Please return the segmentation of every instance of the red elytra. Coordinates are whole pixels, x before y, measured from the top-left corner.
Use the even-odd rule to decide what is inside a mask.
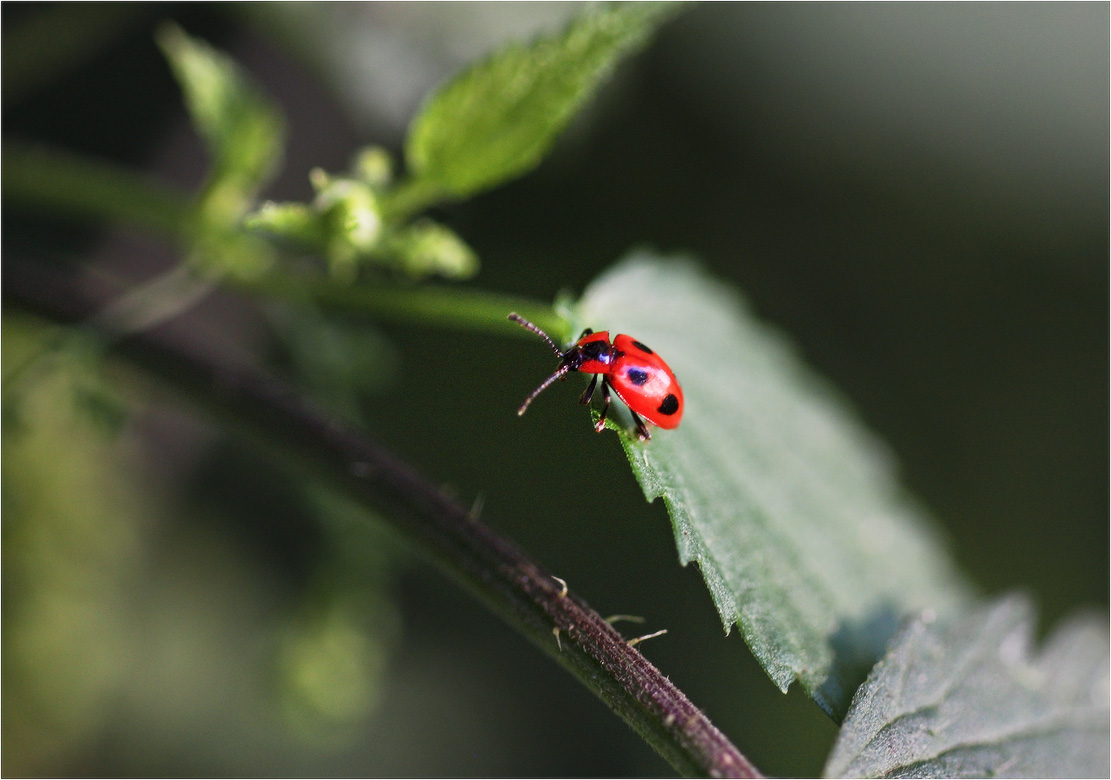
[[[528,396],[517,412],[523,415],[533,399],[555,382],[572,372],[594,374],[579,403],[589,404],[601,377],[603,408],[595,427],[598,432],[602,432],[611,398],[610,387],[630,409],[640,439],[651,439],[645,420],[667,430],[679,426],[684,410],[684,403],[682,390],[673,372],[659,356],[643,343],[625,334],[619,334],[611,343],[608,331],[594,332],[590,329],[585,330],[576,343],[564,352],[542,329],[515,313],[511,313],[507,318],[544,339],[561,361],[559,368]]]

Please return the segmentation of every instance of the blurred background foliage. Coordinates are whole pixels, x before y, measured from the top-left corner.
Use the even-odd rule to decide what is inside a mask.
[[[989,593],[1019,587],[1033,593],[1047,625],[1083,604],[1106,609],[1108,574],[1108,7],[1104,4],[797,5],[704,4],[669,22],[646,52],[623,66],[534,174],[435,214],[478,252],[481,287],[541,299],[582,286],[634,244],[691,251],[745,292],[761,315],[792,334],[809,362],[836,382],[898,455],[908,484],[950,532],[956,557]],[[138,378],[69,339],[58,353],[58,331],[5,311],[3,335],[3,773],[11,775],[661,775],[671,770],[585,690],[443,578],[410,557],[356,510],[278,471]],[[835,726],[802,694],[778,695],[735,634],[726,639],[696,571],[679,569],[663,507],[644,504],[614,436],[595,436],[582,409],[550,398],[519,421],[513,410],[548,365],[533,342],[361,321],[216,294],[174,324],[230,356],[267,363],[441,481],[605,613],[636,614],[669,633],[642,648],[766,773],[809,776],[819,772]],[[287,113],[285,168],[266,198],[310,200],[309,169],[345,170],[357,148],[373,142],[398,151],[408,121],[430,88],[497,43],[557,29],[581,7],[564,4],[254,4],[250,5],[3,5],[3,133],[115,161],[189,190],[204,182],[205,158],[152,32],[166,18],[232,54]],[[171,266],[173,247],[130,233],[64,221],[4,203],[4,250],[87,264],[133,281]]]

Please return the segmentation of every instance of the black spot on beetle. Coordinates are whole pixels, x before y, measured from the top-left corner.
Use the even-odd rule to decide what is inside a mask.
[[[654,354],[653,350],[641,342],[633,340],[632,344],[637,348],[647,354]]]
[[[665,415],[670,415],[674,414],[678,411],[679,405],[678,398],[673,394],[668,394],[657,409],[658,412]]]
[[[626,376],[633,385],[642,386],[648,381],[648,374],[640,369],[630,368],[626,372]]]

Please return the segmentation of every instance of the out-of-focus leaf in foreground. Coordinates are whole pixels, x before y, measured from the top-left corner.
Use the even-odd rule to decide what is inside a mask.
[[[1033,610],[1023,598],[1012,597],[970,612],[957,620],[930,624],[919,619],[907,627],[857,694],[826,767],[827,777],[1106,777],[1111,773],[1108,626],[1104,620],[1091,616],[1076,618],[1058,629],[1037,657],[1032,657]]]
[[[450,197],[464,197],[528,171],[539,162],[561,132],[621,58],[644,44],[655,27],[678,10],[676,4],[650,3],[621,3],[587,10],[561,35],[538,39],[528,44],[513,44],[467,69],[434,93],[411,126],[404,153],[411,173],[420,187]]]
[[[572,315],[577,325],[631,334],[665,357],[683,386],[687,411],[678,430],[657,432],[648,444],[623,435],[623,445],[647,498],[663,497],[671,515],[681,562],[697,561],[727,630],[735,623],[772,680],[785,692],[794,679],[834,718],[843,717],[853,692],[884,651],[901,618],[926,607],[941,611],[962,600],[968,591],[922,510],[900,490],[888,455],[831,388],[805,366],[783,337],[755,319],[736,291],[709,277],[694,262],[662,259],[643,252],[633,255],[589,286]]]

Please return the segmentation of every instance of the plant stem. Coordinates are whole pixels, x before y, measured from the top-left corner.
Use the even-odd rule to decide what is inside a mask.
[[[553,312],[551,305],[528,299],[471,288],[428,285],[409,287],[393,284],[370,284],[352,285],[315,278],[299,278],[281,272],[256,280],[228,280],[228,284],[243,292],[286,300],[309,302],[328,311],[355,314],[382,320],[418,325],[434,325],[459,329],[484,331],[505,336],[519,335],[507,328],[507,314],[518,311],[556,337],[568,337],[566,321]]]
[[[682,774],[692,776],[759,777],[758,772],[713,724],[669,681],[600,616],[511,543],[484,526],[431,482],[362,432],[342,425],[308,404],[291,389],[266,376],[217,361],[190,344],[150,331],[114,340],[111,350],[187,397],[205,413],[235,429],[262,452],[310,472],[339,491],[370,508],[425,557],[466,584],[474,594],[563,665],[616,712]],[[57,322],[85,322],[101,306],[73,274],[45,264],[5,257],[5,305],[12,303]]]
[[[7,204],[25,204],[48,208],[53,211],[85,218],[130,224],[163,235],[176,238],[191,224],[193,212],[191,199],[142,175],[108,163],[56,149],[17,142],[5,142],[3,146],[2,189]]]
[[[437,189],[428,186],[423,179],[410,177],[402,180],[389,192],[383,201],[384,217],[388,220],[400,222],[408,220],[412,216],[436,203],[451,200],[449,194]]]

